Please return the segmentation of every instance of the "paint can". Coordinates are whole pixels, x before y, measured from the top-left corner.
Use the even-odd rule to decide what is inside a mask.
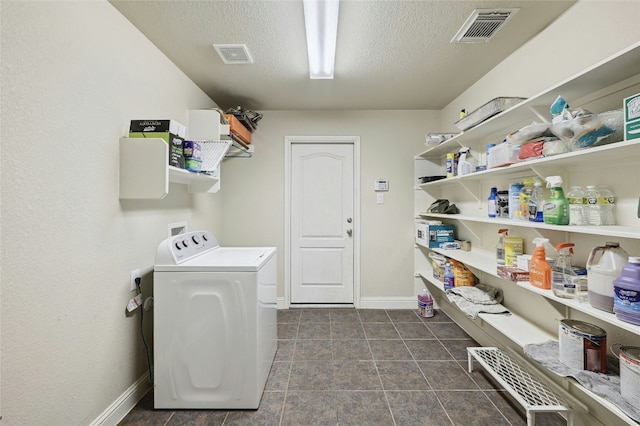
[[[615,344],[611,346],[611,352],[619,359],[620,373],[620,392],[623,399],[634,407],[640,406],[640,347],[623,346],[619,344]],[[614,350],[615,347],[619,347],[619,352],[617,355]]]
[[[603,329],[592,324],[576,320],[566,319],[560,320],[559,331],[559,357],[561,362],[571,368],[578,370],[585,370],[600,373],[606,373],[607,359],[606,331]]]

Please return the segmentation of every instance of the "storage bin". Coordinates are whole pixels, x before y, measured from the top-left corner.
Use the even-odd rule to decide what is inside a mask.
[[[523,101],[527,98],[515,97],[497,97],[456,122],[455,123],[457,128],[463,131],[467,130],[477,125],[495,115],[510,108]]]
[[[251,133],[234,115],[230,114],[225,114],[225,118],[229,121],[230,131],[238,136],[241,140],[247,144],[251,144]]]

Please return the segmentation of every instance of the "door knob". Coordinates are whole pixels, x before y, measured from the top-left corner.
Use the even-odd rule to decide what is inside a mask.
[[[346,231],[349,236],[352,236],[352,229],[347,229],[347,231]]]

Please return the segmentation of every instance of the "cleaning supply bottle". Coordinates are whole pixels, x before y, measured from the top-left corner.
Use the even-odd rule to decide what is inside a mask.
[[[614,280],[614,312],[619,320],[635,324],[640,326],[640,257],[629,257],[628,264],[624,266],[620,277]]]
[[[497,217],[498,196],[497,191],[497,187],[492,187],[491,190],[490,195],[488,198],[488,217],[493,218]]]
[[[457,176],[460,176],[472,173],[474,172],[477,165],[477,161],[471,156],[470,152],[470,148],[466,147],[462,147],[459,152],[460,156],[458,162]]]
[[[517,182],[519,183],[514,183],[509,186],[508,197],[509,219],[519,219],[520,213],[520,193],[523,187],[523,183]]]
[[[455,281],[452,264],[448,261],[445,265],[445,270],[443,276],[444,290],[446,291],[455,287]]]
[[[571,256],[573,252],[574,243],[558,243],[555,248],[558,250],[558,257],[552,268],[552,290],[555,295],[562,298],[575,298],[580,287],[579,277],[574,271],[571,264]]]
[[[434,316],[433,307],[433,300],[432,296],[425,287],[418,295],[418,299],[419,315],[425,318],[430,318]]]
[[[547,188],[551,188],[551,193],[544,203],[543,208],[543,218],[545,223],[556,225],[569,225],[569,206],[562,187],[562,178],[559,176],[550,176],[545,179],[547,183]]]
[[[454,168],[454,160],[455,154],[453,153],[447,153],[446,156],[446,178],[450,178],[454,177],[455,173]]]
[[[533,190],[530,198],[529,199],[529,221],[536,222],[543,222],[543,211],[542,207],[544,202],[544,195],[541,181],[537,177],[534,182]]]
[[[520,214],[518,215],[518,219],[527,221],[529,218],[529,200],[533,192],[534,178],[523,178],[523,186],[520,191],[519,198],[519,206]]]
[[[504,240],[505,236],[508,236],[508,229],[504,228],[505,229],[499,229],[498,234],[499,232],[499,237],[498,241],[496,245],[496,263],[499,265],[505,265],[505,257]]]
[[[551,266],[547,261],[544,246],[549,240],[545,238],[536,238],[532,241],[536,246],[529,264],[530,284],[541,289],[551,289]]]
[[[569,225],[579,225],[577,226],[587,225],[585,210],[585,193],[580,186],[572,186],[567,194],[567,198],[569,203]]]
[[[614,303],[614,280],[621,276],[623,268],[628,261],[629,256],[627,252],[622,248],[618,242],[606,242],[604,246],[594,247],[591,251],[587,260],[586,264],[588,284],[588,300],[591,306],[598,309],[613,313]]]

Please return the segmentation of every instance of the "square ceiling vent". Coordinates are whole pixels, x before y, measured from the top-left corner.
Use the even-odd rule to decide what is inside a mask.
[[[253,60],[245,44],[214,44],[213,46],[225,64],[252,64]]]
[[[497,32],[519,9],[517,8],[511,8],[507,9],[475,9],[470,16],[453,38],[450,43],[481,43],[489,41]]]

